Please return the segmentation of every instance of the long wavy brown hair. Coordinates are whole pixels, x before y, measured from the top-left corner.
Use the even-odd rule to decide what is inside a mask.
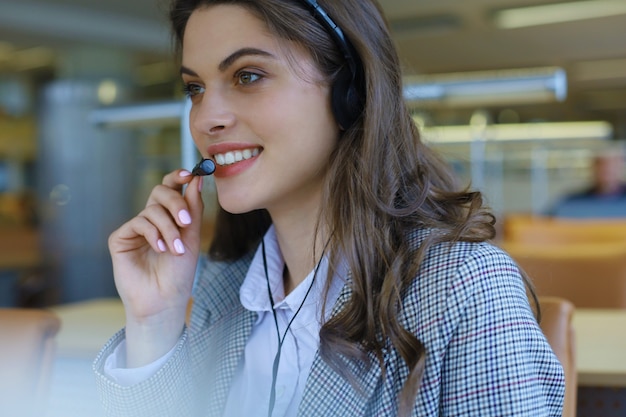
[[[485,206],[480,193],[459,188],[447,164],[421,141],[418,130],[403,99],[400,61],[380,7],[375,0],[317,0],[341,28],[359,55],[362,66],[364,107],[361,116],[354,125],[343,132],[332,157],[326,181],[319,223],[332,233],[328,253],[332,266],[340,258],[348,262],[351,274],[352,296],[345,306],[321,327],[319,352],[323,359],[358,388],[358,380],[346,371],[345,360],[369,362],[372,353],[383,368],[382,352],[387,340],[400,353],[410,372],[400,393],[398,403],[399,415],[410,415],[424,369],[426,352],[422,343],[399,323],[404,292],[414,280],[419,279],[418,270],[429,247],[436,243],[462,241],[480,242],[493,238],[495,218]],[[261,19],[276,36],[304,47],[331,84],[345,61],[334,40],[300,0],[175,0],[169,12],[179,53],[187,19],[195,9],[216,4],[234,4],[244,7]],[[213,259],[234,260],[255,249],[271,222],[269,214],[264,210],[234,215],[219,209],[209,254]],[[418,248],[410,246],[406,236],[420,227],[435,230]]]

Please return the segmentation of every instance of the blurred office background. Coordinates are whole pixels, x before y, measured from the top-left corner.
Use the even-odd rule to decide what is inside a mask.
[[[167,171],[190,164],[195,158],[182,122],[185,109],[166,20],[167,0],[0,0],[0,306],[39,307],[56,306],[116,296],[106,242],[110,232],[140,209],[149,191]],[[379,0],[385,10],[405,68],[406,94],[425,139],[444,154],[464,181],[483,191],[500,218],[510,213],[542,214],[561,196],[589,185],[591,157],[596,150],[623,143],[626,136],[626,0],[438,0]],[[96,415],[92,409],[84,412],[60,408],[59,415]],[[84,379],[89,372],[85,364],[92,359],[90,350],[79,365]],[[115,319],[109,333],[123,320],[118,309],[106,316]],[[52,399],[77,397],[69,391],[60,396],[58,390]],[[91,405],[92,391],[81,398]],[[89,310],[95,317],[101,314],[102,310]],[[76,380],[64,386],[77,386]]]
[[[181,165],[182,153],[180,121],[182,98],[166,20],[166,0],[105,1],[85,0],[0,1],[0,226],[3,236],[3,272],[15,265],[28,273],[21,275],[3,273],[1,304],[47,304],[115,295],[106,246],[107,234],[141,207],[149,189],[168,171]],[[549,0],[474,0],[454,1],[382,0],[406,70],[406,93],[427,141],[444,152],[463,180],[484,191],[496,212],[543,212],[560,196],[588,183],[590,155],[598,148],[621,141],[626,135],[626,2],[619,0],[576,1],[551,5]],[[175,103],[165,114],[149,114],[157,103]],[[131,106],[129,111],[114,113],[121,106]]]
[[[106,245],[107,234],[141,207],[149,190],[164,173],[183,164],[189,152],[181,135],[182,96],[166,20],[167,0],[106,1],[86,0],[0,0],[0,223],[7,266],[37,266],[21,276],[3,274],[0,302],[6,305],[42,305],[115,295]],[[467,0],[459,1],[382,0],[406,71],[406,93],[427,141],[444,153],[464,181],[484,191],[496,212],[544,212],[558,197],[588,184],[590,156],[597,148],[620,142],[626,135],[626,6],[624,0],[561,1],[539,0]],[[28,249],[37,242],[35,253],[8,256],[8,249]]]

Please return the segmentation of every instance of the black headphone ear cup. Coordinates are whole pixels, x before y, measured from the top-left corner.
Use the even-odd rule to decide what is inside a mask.
[[[331,99],[332,110],[336,120],[341,129],[345,130],[355,123],[361,112],[361,102],[352,73],[347,67],[343,67],[337,76],[332,86]]]

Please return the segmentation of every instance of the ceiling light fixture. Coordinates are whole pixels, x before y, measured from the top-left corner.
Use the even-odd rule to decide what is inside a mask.
[[[511,29],[542,25],[575,21],[626,14],[626,1],[622,0],[583,0],[562,3],[558,3],[524,7],[499,10],[494,12],[492,20],[496,26],[501,29]]]
[[[564,101],[567,95],[567,76],[563,69],[556,67],[541,67],[539,68],[530,68],[427,75],[423,76],[409,76],[404,78],[404,97],[412,107],[446,106],[467,107],[473,107],[483,105],[520,104],[555,101]]]
[[[566,141],[587,139],[598,140],[610,140],[613,135],[613,128],[611,124],[605,121],[582,121],[578,122],[546,122],[492,125],[487,125],[480,133],[482,138],[498,142],[518,142],[543,140],[554,141]],[[458,125],[456,126],[438,126],[421,128],[422,133],[425,141],[431,143],[445,144],[462,143],[468,143],[477,139],[477,133],[474,127],[467,125]]]

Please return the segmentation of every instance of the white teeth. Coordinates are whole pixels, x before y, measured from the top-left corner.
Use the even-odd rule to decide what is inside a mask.
[[[258,155],[260,152],[259,148],[255,148],[253,149],[246,149],[242,151],[234,151],[228,152],[221,154],[215,154],[214,157],[217,164],[222,166],[227,165],[234,164],[234,163],[249,159]]]

